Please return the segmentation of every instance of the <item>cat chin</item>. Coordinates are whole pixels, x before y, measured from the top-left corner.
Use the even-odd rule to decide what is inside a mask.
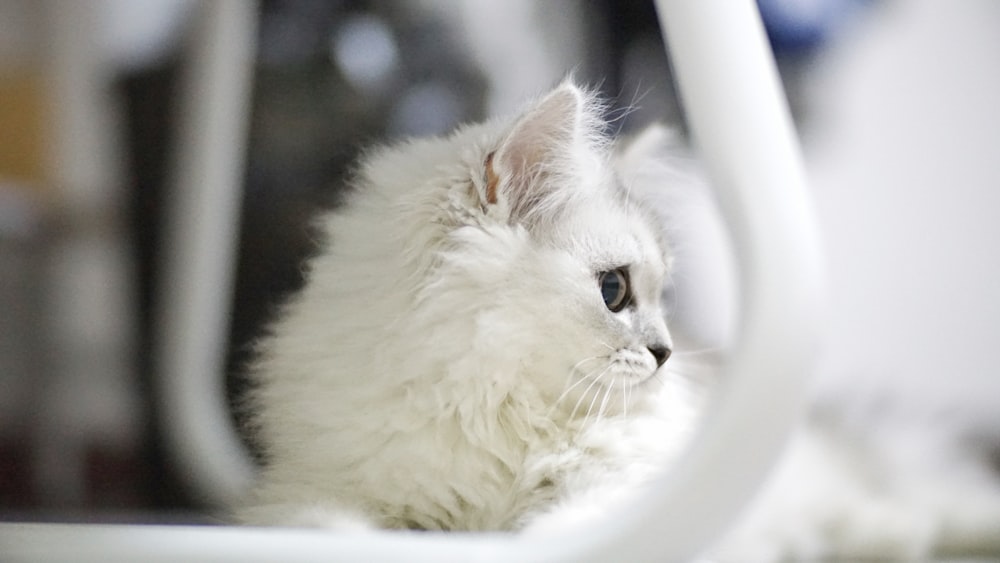
[[[643,371],[639,372],[626,368],[612,368],[605,379],[599,384],[603,388],[609,388],[614,391],[624,392],[642,389],[645,390],[656,375],[656,370]]]
[[[646,354],[629,349],[620,349],[611,355],[611,373],[615,375],[615,380],[622,380],[627,383],[634,382],[640,383],[653,376],[657,371],[657,364]]]

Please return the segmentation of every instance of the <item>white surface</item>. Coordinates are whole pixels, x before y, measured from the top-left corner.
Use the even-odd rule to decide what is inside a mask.
[[[322,531],[174,526],[73,525],[69,524],[0,524],[0,553],[6,563],[135,563],[217,562],[230,561],[245,563],[295,561],[325,563],[345,561],[363,561],[368,563],[416,561],[415,552],[428,545],[428,533],[414,533],[380,538],[360,549],[360,544]],[[494,537],[450,535],[446,542],[437,542],[435,563],[474,563],[499,559],[496,555],[509,553],[503,549],[504,540]],[[964,563],[988,563],[994,559],[960,559]],[[540,561],[537,557],[525,556],[515,561]],[[623,559],[610,559],[606,561],[627,561]]]
[[[1000,386],[996,357],[1000,325],[1000,220],[1000,63],[1000,3],[990,0],[944,3],[932,0],[899,0],[874,6],[869,18],[833,48],[813,77],[811,96],[815,117],[807,155],[814,184],[820,222],[829,252],[833,310],[829,354],[824,358],[820,394],[864,396],[886,394],[913,408],[962,414],[974,424],[992,427],[994,436],[1000,436]]]
[[[206,562],[324,562],[357,561],[367,563],[413,561],[456,562],[497,561],[529,561],[540,559],[522,556],[506,559],[495,556],[509,553],[510,542],[498,537],[413,533],[381,534],[360,539],[332,534],[326,531],[258,528],[123,525],[39,524],[0,524],[0,553],[4,562],[61,563],[71,561],[81,563],[141,562],[145,563]]]

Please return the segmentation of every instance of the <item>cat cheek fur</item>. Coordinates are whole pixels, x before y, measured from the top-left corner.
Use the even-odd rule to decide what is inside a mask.
[[[514,385],[534,387],[542,396],[550,399],[560,392],[573,366],[579,359],[606,351],[596,343],[608,329],[604,313],[595,309],[602,306],[592,274],[565,251],[539,246],[523,228],[460,228],[452,237],[461,240],[444,256],[431,284],[426,287],[419,312],[421,325],[437,327],[446,332],[458,331],[470,335],[472,348],[481,362],[508,366],[507,370],[495,370],[508,378],[497,383],[503,391]],[[527,381],[517,375],[525,372],[524,363],[538,376]]]

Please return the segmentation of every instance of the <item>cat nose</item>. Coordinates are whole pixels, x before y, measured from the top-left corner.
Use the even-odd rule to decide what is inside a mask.
[[[654,357],[656,359],[658,367],[662,366],[667,360],[671,356],[671,349],[665,346],[661,346],[657,345],[648,347],[648,349]]]

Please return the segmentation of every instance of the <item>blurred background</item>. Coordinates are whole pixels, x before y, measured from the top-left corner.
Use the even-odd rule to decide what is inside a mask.
[[[184,88],[211,3],[188,0],[0,0],[0,520],[207,522],[211,514],[169,444],[157,351],[164,301],[166,237],[176,186],[180,126],[191,101]],[[817,397],[893,397],[916,412],[961,412],[963,423],[987,451],[1000,452],[1000,379],[994,354],[1000,330],[1000,85],[1000,4],[989,0],[949,3],[931,0],[759,0],[805,150],[829,261],[832,312],[829,341],[814,391]],[[459,123],[514,111],[523,100],[550,87],[570,72],[609,97],[614,125],[624,135],[658,119],[686,131],[651,3],[641,1],[421,0],[263,0],[254,5],[250,95],[241,112],[245,134],[220,139],[238,156],[238,229],[231,286],[220,280],[226,330],[217,376],[230,398],[238,396],[250,344],[283,296],[301,285],[301,263],[314,250],[308,221],[335,204],[353,159],[369,143],[446,132]],[[677,283],[713,287],[719,294],[697,294],[698,309],[677,300],[679,324],[704,346],[719,345],[728,337],[725,309],[732,289],[719,269],[703,265]]]

